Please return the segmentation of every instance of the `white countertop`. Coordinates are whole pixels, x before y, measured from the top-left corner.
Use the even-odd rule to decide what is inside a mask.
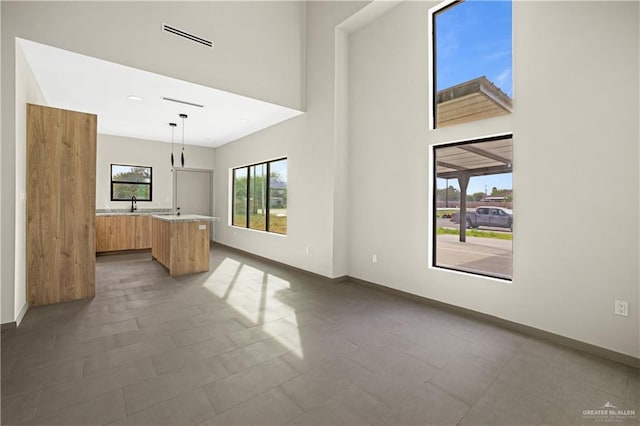
[[[170,214],[172,215],[153,215],[152,217],[160,220],[172,222],[199,221],[217,221],[220,219],[217,217],[213,217],[200,215],[188,214],[180,215],[176,215]]]
[[[138,209],[132,212],[128,209],[96,209],[96,216],[130,216],[149,215],[172,214],[172,209]]]

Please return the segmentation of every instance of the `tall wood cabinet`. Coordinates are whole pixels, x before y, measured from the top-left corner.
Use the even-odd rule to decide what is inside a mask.
[[[30,306],[50,304],[95,296],[95,220],[97,115],[27,104],[27,210],[26,249],[27,299]]]

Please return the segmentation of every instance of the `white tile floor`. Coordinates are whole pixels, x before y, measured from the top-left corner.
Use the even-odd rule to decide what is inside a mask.
[[[174,279],[146,253],[100,257],[96,266],[97,290],[96,299],[29,309],[21,327],[2,331],[2,424],[165,424],[186,425],[209,424],[387,424],[391,425],[458,424],[589,424],[609,422],[637,425],[640,418],[640,370],[521,335],[501,328],[351,283],[330,283],[214,245],[209,273]],[[584,413],[604,406],[608,402],[623,410],[635,410],[636,415],[597,417]]]

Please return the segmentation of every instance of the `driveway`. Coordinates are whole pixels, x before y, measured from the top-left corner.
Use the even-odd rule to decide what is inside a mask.
[[[437,235],[436,242],[436,265],[475,273],[486,274],[503,278],[512,278],[512,241],[487,238],[471,237],[467,236],[467,242],[459,242],[459,235]]]

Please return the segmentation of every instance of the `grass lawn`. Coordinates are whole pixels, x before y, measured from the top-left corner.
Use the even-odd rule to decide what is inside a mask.
[[[269,226],[270,227],[269,232],[272,232],[286,235],[287,231],[287,216],[282,216],[270,215]],[[252,229],[266,231],[266,216],[261,214],[252,214],[250,217],[249,227]],[[244,215],[236,215],[234,218],[234,225],[244,227],[246,218]]]
[[[505,233],[488,231],[484,231],[476,229],[466,229],[466,235],[471,237],[492,238],[506,240],[512,240],[513,238],[512,233]],[[438,227],[436,233],[438,235],[446,235],[444,234],[453,235],[459,235],[459,229],[453,229]]]

